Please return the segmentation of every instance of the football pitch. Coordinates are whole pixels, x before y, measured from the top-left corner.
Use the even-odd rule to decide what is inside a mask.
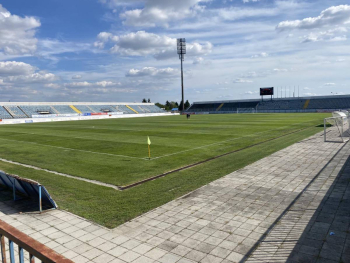
[[[193,164],[207,160],[210,161],[122,191],[112,189],[13,164],[0,162],[0,169],[21,176],[37,180],[46,186],[60,207],[110,227],[115,226],[140,214],[186,193],[222,176],[316,133],[322,130],[323,119],[330,114],[302,113],[304,114],[247,114],[195,115],[187,120],[185,116],[173,116],[61,122],[57,122],[0,126],[0,158],[74,176],[98,181],[122,187]],[[147,140],[148,135],[151,141],[151,157],[149,160]],[[224,155],[216,159],[211,158]]]

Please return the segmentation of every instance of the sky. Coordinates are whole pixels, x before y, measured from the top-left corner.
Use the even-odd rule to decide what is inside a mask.
[[[184,63],[184,78],[185,98],[191,102],[200,101],[251,99],[259,98],[259,87],[275,87],[275,97],[306,96],[350,94],[350,32],[350,6],[347,0],[149,0],[2,0],[0,4],[0,101],[60,101],[141,102],[143,98],[150,98],[152,102],[181,101],[180,61],[176,52],[176,38],[186,38],[187,48]]]

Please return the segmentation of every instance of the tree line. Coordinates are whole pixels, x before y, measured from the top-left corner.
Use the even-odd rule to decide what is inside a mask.
[[[179,111],[182,111],[182,100],[180,103],[173,101],[166,101],[166,103],[164,104],[159,103],[155,103],[158,107],[163,108],[168,111],[173,109],[174,108],[178,108]],[[187,99],[184,104],[185,110],[189,108],[190,107],[190,103]]]
[[[179,111],[182,111],[182,101],[179,103],[174,101],[170,101],[166,100],[165,104],[158,103],[160,102],[155,103],[155,105],[168,111],[172,110],[174,108],[178,108]],[[190,102],[187,100],[186,100],[184,105],[185,109],[188,109],[190,106]],[[146,100],[145,97],[142,101],[142,103],[150,103],[151,101],[150,99]]]

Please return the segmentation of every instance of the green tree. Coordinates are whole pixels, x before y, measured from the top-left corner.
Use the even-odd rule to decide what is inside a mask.
[[[151,103],[151,101],[149,97],[147,102],[150,103]]]
[[[148,101],[144,98],[142,101],[142,103],[146,103]]]
[[[182,108],[182,99],[180,103],[178,106],[179,111],[180,111],[184,110]]]
[[[167,107],[166,106],[162,104],[157,102],[158,103],[155,103],[156,106],[163,109]]]
[[[187,99],[184,105],[186,111],[190,106],[190,103]]]

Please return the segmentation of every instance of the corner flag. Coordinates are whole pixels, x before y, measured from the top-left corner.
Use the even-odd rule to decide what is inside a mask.
[[[148,146],[149,156],[149,160],[151,158],[151,154],[150,149],[151,142],[149,136],[148,137],[148,141],[147,139]]]

